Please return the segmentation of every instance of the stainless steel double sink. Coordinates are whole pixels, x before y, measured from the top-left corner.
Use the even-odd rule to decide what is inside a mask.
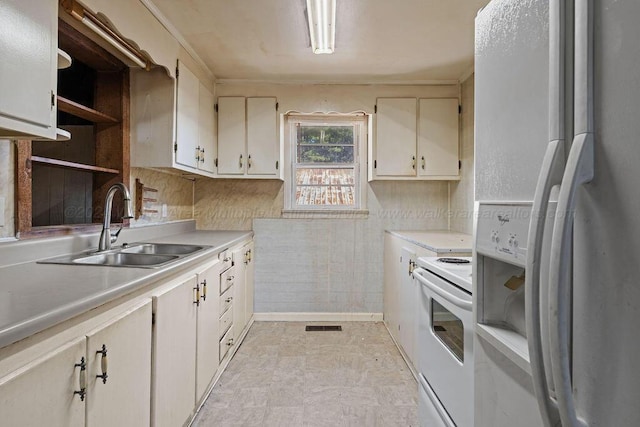
[[[62,256],[38,261],[38,263],[50,264],[83,265],[122,267],[153,268],[158,268],[211,247],[204,245],[170,244],[168,243],[134,243],[136,244],[127,245],[107,251],[101,252],[85,252],[78,254]]]

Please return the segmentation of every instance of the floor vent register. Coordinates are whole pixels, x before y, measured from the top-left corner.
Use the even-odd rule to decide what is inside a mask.
[[[305,327],[305,331],[342,331],[342,327],[339,325],[308,325]]]

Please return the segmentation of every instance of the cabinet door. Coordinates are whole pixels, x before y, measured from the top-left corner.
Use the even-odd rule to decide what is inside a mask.
[[[36,135],[48,138],[55,138],[56,132],[55,98],[57,77],[57,20],[58,2],[54,0],[37,1],[7,0],[0,2],[0,57],[4,59],[0,63],[0,136]]]
[[[245,262],[245,247],[236,249],[232,253],[234,268],[233,266],[234,271],[233,275],[235,276],[234,282],[233,309],[233,324],[234,332],[233,336],[236,342],[237,342],[246,324],[246,275],[247,265]]]
[[[245,97],[220,97],[218,100],[218,174],[223,175],[240,175],[244,174],[247,161],[246,154],[246,124]]]
[[[153,308],[155,316],[155,323],[153,328],[152,391],[152,426],[182,426],[193,411],[195,403],[196,339],[197,308],[195,302],[196,276],[191,278],[153,296]]]
[[[255,246],[253,241],[244,247],[245,249],[246,266],[245,275],[245,295],[246,299],[245,310],[245,323],[248,323],[252,318],[254,311],[254,272],[255,268],[254,263],[254,250]]]
[[[376,150],[374,156],[376,176],[416,176],[416,98],[378,98],[377,103],[376,126]]]
[[[199,154],[196,148],[198,146],[199,134],[199,91],[200,83],[196,76],[185,66],[179,62],[178,67],[177,90],[176,113],[176,137],[177,149],[175,155],[176,162],[183,165],[195,168],[198,164]]]
[[[400,343],[409,359],[415,364],[416,359],[415,350],[416,323],[417,313],[417,306],[416,302],[418,297],[417,289],[411,274],[417,258],[416,252],[412,247],[403,246],[401,249],[401,274],[398,279],[400,283]]]
[[[87,334],[88,381],[87,406],[86,418],[88,427],[149,425],[150,419],[151,367],[151,345],[152,313],[151,300],[148,300],[118,317]],[[99,377],[104,374],[104,367],[107,375],[104,379]],[[106,354],[101,353],[105,350]]]
[[[214,173],[215,169],[216,148],[215,137],[214,98],[213,94],[201,83],[199,83],[199,143],[200,151],[198,168],[207,172]]]
[[[397,237],[385,232],[384,243],[384,264],[383,268],[384,280],[384,301],[383,305],[384,309],[384,320],[393,338],[399,343],[400,307],[399,292],[400,294],[400,283],[402,275],[401,246],[400,241]]]
[[[458,165],[459,157],[458,151],[459,143],[459,106],[458,99],[419,99],[419,108],[418,146],[419,166],[419,175],[436,177],[457,176],[459,171]]]
[[[247,174],[252,175],[278,175],[280,151],[277,130],[277,121],[276,98],[247,98]]]
[[[84,426],[85,420],[85,403],[73,392],[79,390],[80,368],[74,365],[81,363],[81,358],[85,357],[86,346],[84,337],[74,340],[56,350],[30,363],[24,367],[0,379],[0,424],[8,426],[52,426],[67,427]]]
[[[196,384],[196,403],[200,400],[204,394],[212,380],[218,367],[219,357],[219,333],[218,329],[219,321],[219,305],[218,284],[220,268],[221,264],[217,260],[205,266],[198,274],[198,281],[200,288],[201,296],[200,303],[198,307],[197,326]]]

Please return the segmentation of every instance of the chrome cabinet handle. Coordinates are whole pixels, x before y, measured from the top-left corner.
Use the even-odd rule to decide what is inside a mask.
[[[231,346],[234,344],[233,340],[234,342],[233,338],[229,338],[228,342],[225,344],[230,347]]]
[[[101,350],[96,351],[96,354],[100,354],[102,355],[101,360],[101,368],[102,374],[100,375],[96,375],[96,378],[101,378],[104,385],[105,384],[106,384],[108,376],[107,373],[108,368],[107,349],[105,344],[103,344]]]
[[[242,169],[243,167],[243,156],[244,155],[240,154],[239,159],[239,168]]]
[[[251,168],[252,164],[251,157],[251,155],[248,155],[247,162],[247,167],[250,168]]]
[[[412,169],[414,169],[415,171],[416,165],[416,157],[414,156],[412,156]]]
[[[86,394],[86,362],[84,357],[82,357],[80,363],[76,363],[73,367],[79,367],[80,371],[78,379],[79,379],[79,386],[80,390],[74,391],[74,395],[78,394],[82,402],[85,400]]]
[[[196,149],[196,154],[195,158],[197,162],[198,161],[200,160],[200,147],[199,145]]]
[[[234,280],[234,276],[228,276],[227,279],[227,281],[232,281]]]
[[[203,163],[205,162],[205,156],[204,158],[205,151],[203,147],[200,151],[200,162]]]
[[[423,155],[421,158],[421,167],[424,171],[425,169],[425,158]]]
[[[225,299],[225,302],[228,303],[232,302],[233,298],[234,297],[227,297],[229,298]]]

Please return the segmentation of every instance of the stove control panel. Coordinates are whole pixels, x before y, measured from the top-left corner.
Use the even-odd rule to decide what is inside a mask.
[[[481,254],[506,261],[513,264],[524,265],[526,258],[527,239],[531,212],[531,203],[523,202],[509,202],[491,203],[479,202],[477,213],[476,236],[476,250]]]

